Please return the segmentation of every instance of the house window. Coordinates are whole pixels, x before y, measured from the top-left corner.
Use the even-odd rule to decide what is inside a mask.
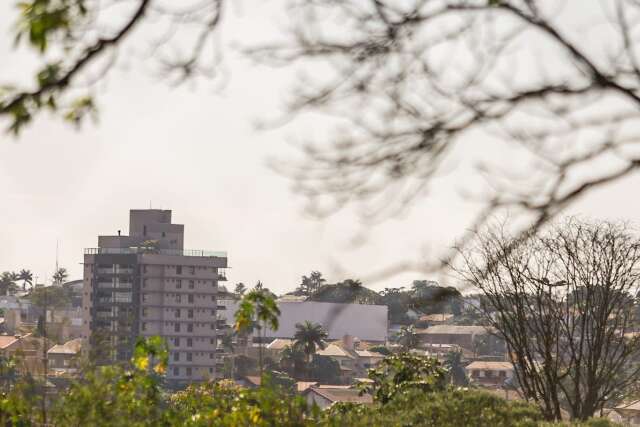
[[[189,282],[189,289],[194,289],[194,282],[195,281],[191,280]]]
[[[192,353],[188,352],[187,355],[187,360],[188,362],[192,362],[193,356],[192,358]]]
[[[176,282],[176,287],[177,289],[181,289],[182,284],[181,279],[178,279]]]
[[[179,355],[181,354],[179,352],[175,352],[174,355],[174,361],[179,361],[180,359]]]
[[[194,301],[194,297],[191,293],[189,296],[188,294],[188,301],[189,303],[193,303]]]
[[[180,332],[180,325],[179,323],[175,323],[174,331],[176,332]]]
[[[176,266],[176,274],[182,274],[182,266]]]
[[[180,347],[180,338],[178,337],[174,337],[174,346],[178,347],[179,345]]]
[[[175,376],[179,376],[179,367],[174,367],[173,370],[173,375]]]
[[[176,318],[180,318],[180,309],[176,309],[175,312],[175,316]]]
[[[189,309],[188,312],[188,318],[193,318],[194,313],[193,310],[194,309]]]
[[[191,323],[190,322],[187,326],[187,332],[193,332],[193,324]]]
[[[186,375],[190,377],[192,374],[192,369],[191,367],[187,367],[186,370]]]
[[[192,347],[193,343],[192,338],[187,338],[187,347]]]

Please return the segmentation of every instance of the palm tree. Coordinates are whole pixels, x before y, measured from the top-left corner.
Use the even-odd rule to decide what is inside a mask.
[[[15,292],[16,286],[17,274],[10,272],[3,272],[0,276],[0,295],[7,295]]]
[[[309,278],[312,286],[312,290],[311,288],[312,293],[315,292],[322,286],[326,283],[326,280],[322,277],[322,273],[318,271],[312,271]]]
[[[66,269],[67,268],[60,268],[54,273],[53,278],[54,284],[61,285],[68,277],[68,273]]]
[[[402,327],[400,331],[397,335],[398,342],[404,347],[405,351],[408,351],[415,348],[419,345],[419,337],[415,331],[415,327],[413,325],[409,326]]]
[[[328,336],[320,324],[315,324],[309,321],[305,321],[304,323],[298,323],[295,325],[296,329],[294,336],[294,347],[303,351],[306,357],[307,366],[309,366],[313,354],[315,354],[317,348],[324,349],[326,346],[325,340]]]
[[[277,306],[275,299],[271,293],[263,287],[260,281],[255,288],[243,296],[238,309],[235,315],[235,330],[240,333],[245,332],[256,325],[259,332],[262,331],[262,338],[259,343],[259,358],[260,374],[262,377],[263,369],[263,343],[267,328],[277,330],[279,326],[278,318],[280,311]]]
[[[19,272],[18,279],[19,281],[20,279],[23,283],[23,291],[27,291],[26,290],[27,283],[31,288],[33,284],[33,275],[31,271],[29,270],[23,269]]]

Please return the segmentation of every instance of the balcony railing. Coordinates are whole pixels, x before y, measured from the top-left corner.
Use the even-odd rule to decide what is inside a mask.
[[[146,254],[144,253],[177,256],[208,257],[214,257],[227,258],[227,253],[223,251],[194,250],[174,249],[156,249],[144,247],[130,247],[128,248],[85,248],[84,254],[89,255],[112,254]]]

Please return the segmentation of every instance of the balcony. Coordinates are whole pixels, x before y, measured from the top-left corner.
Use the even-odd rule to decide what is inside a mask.
[[[126,255],[133,254],[157,254],[175,256],[202,257],[210,257],[227,258],[227,253],[223,251],[193,250],[177,249],[156,249],[144,247],[130,247],[128,248],[85,248],[84,253],[86,255],[117,254],[122,254]]]

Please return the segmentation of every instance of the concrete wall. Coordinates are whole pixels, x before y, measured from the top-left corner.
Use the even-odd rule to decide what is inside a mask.
[[[279,320],[279,327],[277,331],[268,330],[265,336],[276,338],[293,338],[296,330],[295,324],[308,320],[312,322],[321,324],[328,333],[329,339],[334,340],[342,339],[343,335],[351,335],[366,341],[377,341],[384,342],[387,338],[387,322],[388,310],[387,306],[353,304],[342,304],[315,302],[279,302],[278,306],[281,312]],[[239,301],[219,300],[219,304],[226,306],[226,310],[218,311],[220,317],[225,319],[231,326],[234,322],[234,316],[239,304]]]

